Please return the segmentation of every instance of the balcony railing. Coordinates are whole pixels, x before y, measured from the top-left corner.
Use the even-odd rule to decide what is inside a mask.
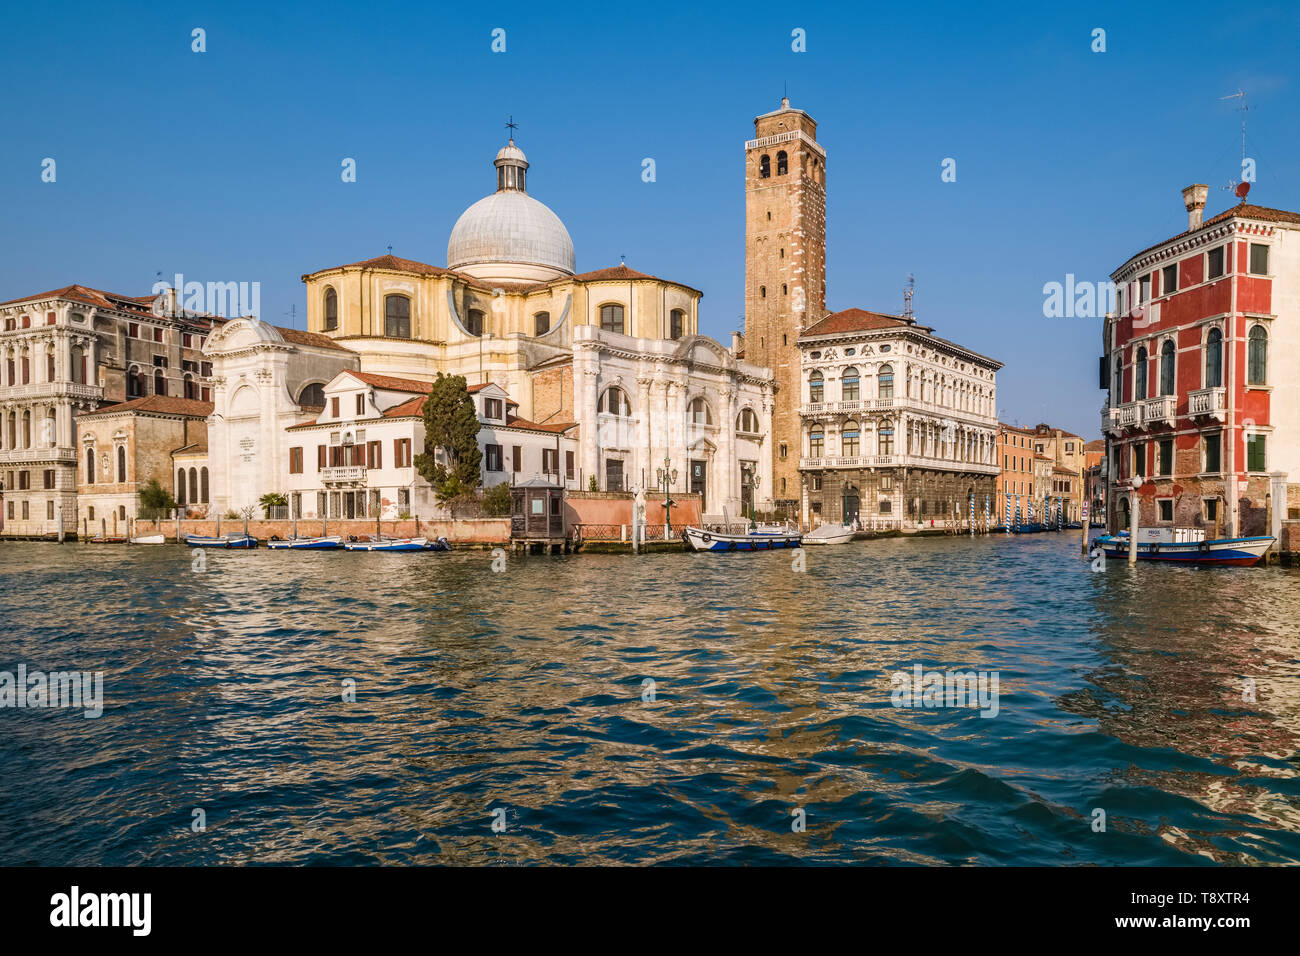
[[[799,466],[801,470],[813,470],[843,468],[908,467],[915,468],[922,467],[940,470],[994,474],[1000,472],[997,463],[976,462],[947,458],[917,455],[895,455],[881,456],[829,456],[800,458]]]
[[[20,385],[0,386],[0,395],[8,399],[39,398],[47,398],[102,399],[104,390],[98,386],[67,382],[34,382]]]
[[[1101,413],[1101,426],[1103,434],[1114,434],[1120,432],[1120,427],[1118,423],[1118,408],[1113,408],[1107,403],[1102,406]]]
[[[0,450],[0,463],[11,464],[42,462],[62,462],[75,464],[77,460],[77,453],[75,449],[70,447],[46,447],[11,450]]]
[[[1122,404],[1115,409],[1116,415],[1116,424],[1121,428],[1136,428],[1141,426],[1143,422],[1143,402],[1130,402]]]
[[[1193,416],[1203,416],[1212,417],[1222,421],[1226,419],[1226,390],[1221,387],[1196,390],[1189,392],[1188,413]]]
[[[362,466],[337,466],[335,467],[328,467],[321,470],[321,477],[323,482],[364,482],[366,477],[366,468]]]
[[[904,396],[897,396],[890,398],[873,398],[839,402],[827,401],[801,404],[800,413],[805,416],[840,414],[859,414],[869,412],[889,412],[908,411],[927,414],[960,422],[969,422],[980,427],[996,427],[991,424],[992,415],[982,413],[976,409],[955,408],[937,403]]]
[[[1143,402],[1142,423],[1146,426],[1160,424],[1175,425],[1177,400],[1174,395],[1165,395],[1147,399]]]

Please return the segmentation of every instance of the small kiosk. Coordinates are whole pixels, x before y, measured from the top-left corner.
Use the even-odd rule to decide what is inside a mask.
[[[536,477],[511,487],[511,550],[521,550],[525,553],[554,553],[567,550],[567,531],[564,512],[564,487],[543,477]]]

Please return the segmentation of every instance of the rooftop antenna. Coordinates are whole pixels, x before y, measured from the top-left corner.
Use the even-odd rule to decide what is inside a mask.
[[[1246,114],[1249,109],[1245,101],[1246,93],[1239,88],[1236,93],[1218,98],[1222,101],[1233,99],[1239,100],[1239,105],[1236,111],[1240,112],[1242,116],[1242,170],[1245,171],[1246,159]],[[1234,189],[1234,193],[1244,202],[1250,186],[1248,182],[1240,182],[1233,178],[1224,189]]]
[[[393,247],[391,243],[387,246],[388,253],[391,255],[392,253]]]
[[[912,300],[914,293],[914,274],[908,273],[908,284],[903,291],[904,301],[904,309],[901,317],[911,325],[915,322],[914,313],[912,307]]]
[[[620,255],[620,265],[625,267],[626,263],[626,255]]]
[[[285,315],[290,316],[291,320],[290,328],[296,328],[296,303],[291,305],[291,309],[283,313]]]

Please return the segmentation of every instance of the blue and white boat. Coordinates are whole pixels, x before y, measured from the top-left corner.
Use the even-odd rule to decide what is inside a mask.
[[[684,533],[687,541],[692,550],[718,552],[770,550],[801,547],[802,534],[795,530],[761,528],[741,534],[717,532],[695,527],[686,527]]]
[[[332,536],[298,537],[292,537],[285,539],[272,539],[267,542],[267,548],[277,550],[329,550],[338,549],[342,544],[342,536],[337,534]]]
[[[239,532],[233,532],[220,537],[212,536],[204,536],[193,534],[186,535],[185,542],[189,547],[210,548],[256,548],[259,540],[254,536]]]
[[[399,538],[380,537],[362,541],[350,541],[343,544],[344,548],[349,551],[404,552],[431,551],[451,551],[450,544],[444,536],[431,543],[426,537]]]
[[[1275,540],[1272,536],[1258,536],[1218,539],[1205,539],[1202,532],[1171,533],[1171,529],[1139,529],[1136,559],[1140,561],[1158,561],[1170,563],[1215,566],[1252,566],[1258,563]],[[1125,531],[1115,535],[1102,535],[1093,540],[1093,546],[1102,550],[1106,558],[1127,559],[1129,555],[1129,532]]]

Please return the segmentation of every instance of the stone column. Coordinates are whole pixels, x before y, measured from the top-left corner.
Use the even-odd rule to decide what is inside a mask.
[[[644,490],[653,485],[655,466],[652,441],[651,416],[652,401],[650,392],[655,382],[649,377],[638,377],[637,382],[637,413],[639,417],[638,440],[634,459],[637,472],[633,477],[633,483]]]
[[[716,488],[715,509],[720,511],[723,504],[732,512],[739,496],[735,492],[736,474],[738,467],[735,450],[734,432],[735,426],[735,390],[730,383],[726,383],[719,390],[720,437],[718,454],[714,469],[720,473],[715,477],[714,486]]]

